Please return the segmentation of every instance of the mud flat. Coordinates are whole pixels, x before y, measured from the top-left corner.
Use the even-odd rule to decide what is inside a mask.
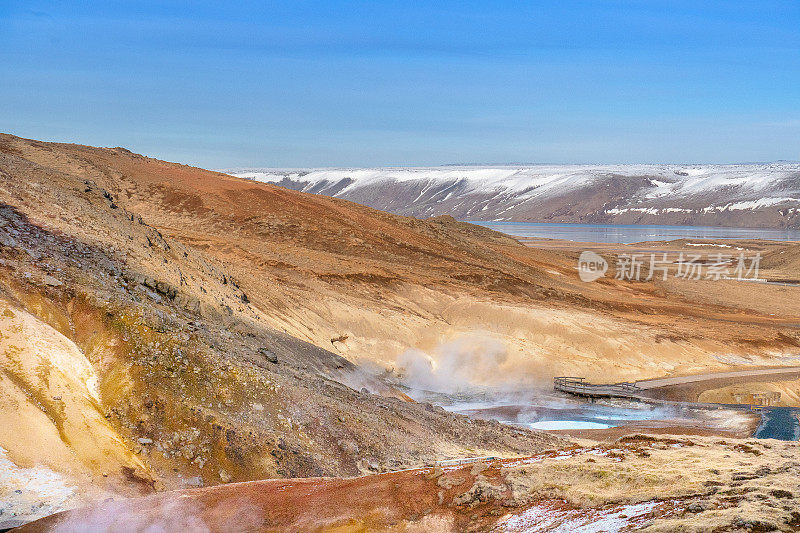
[[[734,412],[739,419],[733,421],[727,420],[724,426],[710,422],[683,420],[662,420],[651,422],[636,422],[605,429],[580,429],[556,430],[552,433],[570,437],[602,441],[613,441],[625,436],[638,434],[655,435],[700,436],[714,436],[734,438],[746,438],[752,435],[760,423],[761,417],[756,414],[747,415],[740,412]]]

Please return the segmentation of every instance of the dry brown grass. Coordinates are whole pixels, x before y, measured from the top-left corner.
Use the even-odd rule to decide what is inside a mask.
[[[574,507],[596,508],[611,504],[621,505],[656,500],[680,500],[682,510],[669,516],[658,517],[645,531],[720,531],[734,529],[739,519],[762,524],[766,530],[796,531],[800,517],[796,504],[800,491],[800,444],[792,442],[752,440],[729,440],[697,437],[685,438],[638,437],[634,436],[567,456],[548,458],[537,463],[509,468],[505,475],[516,501],[521,502],[543,499],[562,499]]]

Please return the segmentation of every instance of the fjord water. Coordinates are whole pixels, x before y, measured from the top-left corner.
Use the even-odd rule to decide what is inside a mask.
[[[762,421],[755,433],[755,437],[764,439],[769,438],[781,440],[794,441],[800,439],[800,409],[792,407],[773,407],[771,408],[765,408],[762,412]]]
[[[650,241],[665,241],[679,239],[760,239],[782,241],[800,241],[800,230],[784,229],[747,228],[697,226],[637,225],[554,223],[504,222],[469,221],[471,222],[507,234],[523,238],[542,238],[566,240],[578,242],[610,243],[623,244]]]

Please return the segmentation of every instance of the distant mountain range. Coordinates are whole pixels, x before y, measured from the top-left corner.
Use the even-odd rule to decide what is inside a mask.
[[[800,162],[779,162],[729,165],[534,165],[327,169],[239,169],[226,171],[231,175],[275,184],[296,190],[341,198],[400,214],[424,218],[445,214],[464,220],[489,221],[697,225],[786,228],[800,228]]]

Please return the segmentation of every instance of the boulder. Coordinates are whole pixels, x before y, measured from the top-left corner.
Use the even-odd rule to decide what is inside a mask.
[[[271,363],[276,364],[278,363],[278,359],[277,355],[273,352],[265,348],[260,348],[259,352],[265,359]]]

